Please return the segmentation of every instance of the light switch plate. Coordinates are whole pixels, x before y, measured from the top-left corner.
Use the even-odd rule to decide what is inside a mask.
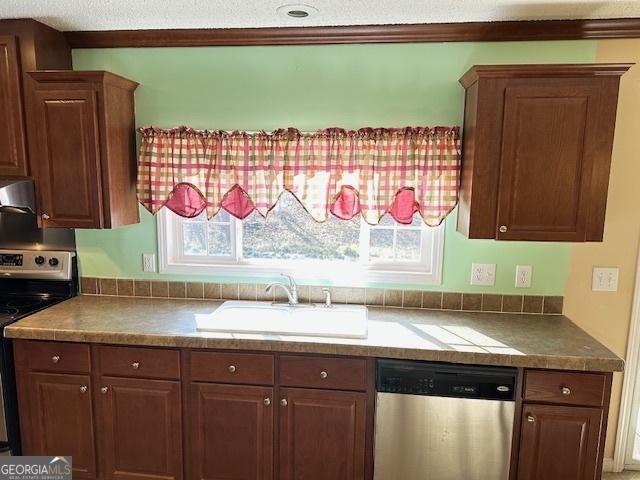
[[[615,292],[618,288],[618,284],[619,268],[615,267],[593,267],[592,284],[592,291],[606,291]]]
[[[515,284],[515,288],[531,288],[532,284],[532,265],[516,265]]]
[[[471,285],[486,286],[491,286],[495,285],[496,264],[485,264],[473,263],[471,270],[471,277],[470,281]]]
[[[155,254],[143,254],[143,271],[146,272],[156,272],[156,267]]]

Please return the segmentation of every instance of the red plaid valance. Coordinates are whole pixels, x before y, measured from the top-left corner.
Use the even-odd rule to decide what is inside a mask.
[[[189,128],[161,129],[150,127],[139,130],[142,135],[138,177],[138,196],[141,203],[152,213],[165,206],[184,218],[196,216],[206,209],[209,219],[222,209],[242,220],[255,210],[265,217],[284,191],[289,190],[317,222],[324,222],[330,213],[342,219],[350,219],[360,213],[368,224],[377,224],[382,216],[388,213],[400,223],[409,223],[417,211],[428,225],[438,225],[457,203],[460,178],[460,143],[458,127],[344,130],[335,128],[322,130],[309,134],[292,129],[256,133],[194,130]]]

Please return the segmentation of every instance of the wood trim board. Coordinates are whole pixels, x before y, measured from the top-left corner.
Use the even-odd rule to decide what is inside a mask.
[[[639,375],[638,370],[640,363],[640,246],[639,244],[636,266],[636,273],[628,339],[625,362],[625,373],[623,379],[622,391],[615,442],[614,456],[611,467],[613,472],[623,472],[629,461],[628,452],[633,440],[632,421],[636,421],[636,408],[634,408],[634,399],[638,386]]]
[[[640,18],[620,18],[616,19],[512,21],[424,24],[407,24],[385,25],[260,28],[123,30],[105,31],[75,31],[65,32],[65,37],[72,48],[160,47],[227,46],[269,45],[304,45],[337,44],[446,42],[561,40],[635,38],[640,38]]]

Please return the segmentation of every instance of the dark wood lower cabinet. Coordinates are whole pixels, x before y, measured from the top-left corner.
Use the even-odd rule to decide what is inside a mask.
[[[77,375],[42,373],[28,373],[25,392],[29,400],[20,406],[27,409],[22,411],[22,416],[28,416],[29,420],[23,429],[27,435],[23,443],[23,455],[48,455],[73,456],[73,478],[96,479],[96,459],[95,438],[93,424],[92,385],[89,375]]]
[[[192,480],[269,480],[273,478],[273,447],[274,435],[273,426],[274,418],[273,389],[269,387],[194,383],[190,385],[188,414],[190,425],[189,437],[190,445],[190,453],[187,465],[187,477]]]
[[[101,428],[100,449],[102,472],[101,478],[117,480],[182,480],[182,415],[180,382],[128,378],[102,377],[98,395],[100,399],[98,420]]]
[[[360,480],[364,478],[365,472],[366,404],[366,393],[322,390],[283,388],[280,392],[280,461],[280,480]]]
[[[374,372],[372,359],[363,374],[361,368],[343,369],[358,358],[236,352],[232,356],[197,352],[198,361],[192,363],[192,350],[111,347],[83,344],[18,340],[14,342],[23,450],[25,455],[73,455],[74,478],[96,480],[316,480],[373,480]],[[510,480],[600,480],[612,373],[521,369]],[[308,386],[327,379],[335,383],[321,389]],[[231,383],[213,383],[222,377],[232,379]],[[247,378],[264,385],[243,385]]]
[[[518,480],[595,480],[597,475],[598,455],[603,413],[603,409],[568,406],[542,405],[525,405],[522,418],[520,450],[518,469]]]

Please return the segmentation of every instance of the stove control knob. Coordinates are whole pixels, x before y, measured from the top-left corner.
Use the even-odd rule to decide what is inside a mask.
[[[49,259],[49,265],[53,267],[57,266],[59,264],[59,260],[57,258],[53,257]]]
[[[35,259],[35,263],[38,265],[43,265],[45,262],[45,258],[42,256],[37,256]]]

